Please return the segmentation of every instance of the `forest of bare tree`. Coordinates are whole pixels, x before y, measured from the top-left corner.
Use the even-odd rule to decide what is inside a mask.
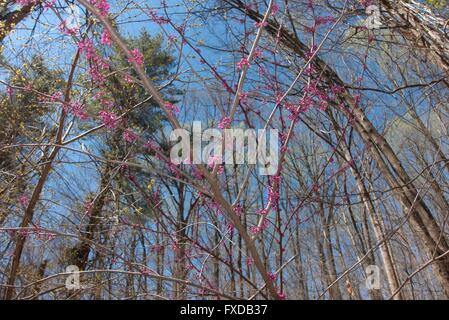
[[[262,300],[449,300],[449,1],[439,0],[0,0],[0,300]]]

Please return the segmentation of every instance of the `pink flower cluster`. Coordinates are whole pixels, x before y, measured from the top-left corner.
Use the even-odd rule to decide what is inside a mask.
[[[272,272],[268,272],[268,276],[271,281],[272,281],[276,280],[277,276],[277,274]]]
[[[255,27],[259,28],[268,26],[268,22],[264,21],[260,21],[255,23]]]
[[[109,66],[98,54],[94,46],[93,42],[89,39],[85,38],[78,43],[78,46],[81,52],[85,54],[86,57],[91,63],[88,71],[93,81],[99,85],[103,84],[105,80],[104,76],[101,71],[107,70]]]
[[[85,38],[78,42],[78,47],[81,53],[84,53],[87,59],[92,59],[97,55],[93,43],[90,39],[86,38]]]
[[[260,48],[256,48],[253,55],[254,59],[256,59],[262,57],[263,53],[263,52]]]
[[[130,129],[126,129],[123,133],[123,138],[126,142],[130,143],[134,143],[138,139],[138,135],[132,130]]]
[[[170,102],[165,102],[165,104],[164,105],[166,109],[167,109],[172,113],[179,113],[180,111],[179,107]]]
[[[277,295],[278,293],[278,299],[281,300],[286,300],[286,294],[282,292],[278,292]]]
[[[337,20],[334,17],[330,16],[320,16],[315,18],[315,26],[317,26],[333,23]]]
[[[318,81],[314,81],[305,87],[304,90],[305,95],[301,98],[298,104],[294,104],[287,102],[284,103],[284,107],[290,112],[289,119],[293,121],[298,121],[300,113],[306,112],[313,107],[316,107],[324,111],[329,107],[329,101],[337,99],[339,94],[343,93],[346,90],[342,87],[338,86],[333,86],[326,90],[318,88]]]
[[[271,176],[269,180],[270,184],[270,185],[268,189],[268,199],[272,204],[273,207],[276,208],[278,204],[278,201],[280,197],[279,189],[281,177],[278,175],[274,176]]]
[[[192,174],[193,172],[193,177],[197,180],[199,181],[204,180],[204,176],[202,172],[195,167],[193,167]]]
[[[333,85],[330,89],[331,93],[335,96],[337,96],[345,92],[345,88],[337,85]]]
[[[144,145],[144,147],[151,151],[159,151],[158,148],[157,144],[153,141],[152,140],[148,140]]]
[[[90,213],[94,205],[94,201],[86,201],[84,204],[84,211],[86,215],[90,215]]]
[[[49,9],[55,5],[56,1],[57,0],[48,0],[50,1],[45,1],[43,2],[43,6],[45,10]]]
[[[38,0],[15,0],[15,3],[22,6],[27,6],[33,4],[37,4],[38,2]]]
[[[167,164],[168,168],[173,175],[177,178],[181,178],[182,175],[180,171],[175,164],[174,164],[170,162],[165,163]]]
[[[280,196],[279,191],[275,190],[274,188],[270,188],[268,191],[268,197],[269,201],[273,203],[273,205],[276,205],[277,201],[278,201]]]
[[[116,128],[118,119],[115,113],[103,110],[99,112],[99,116],[101,117],[102,121],[103,124],[107,127],[111,129]]]
[[[8,95],[10,98],[12,97],[14,93],[14,89],[10,86],[7,86],[6,91]]]
[[[167,39],[169,43],[175,43],[177,38],[175,38],[177,37],[173,35],[169,35]]]
[[[57,102],[61,100],[63,94],[60,92],[56,92],[52,94],[50,98],[50,101],[53,102]]]
[[[163,252],[161,251],[165,248],[161,245],[159,244],[155,244],[152,246],[151,247],[150,251],[153,252],[157,253],[159,252]]]
[[[134,63],[138,65],[138,66],[142,66],[143,64],[143,60],[144,58],[142,54],[139,50],[140,49],[135,48],[129,53],[131,53],[131,57],[128,58],[128,60],[130,63]]]
[[[100,13],[102,16],[106,16],[109,12],[110,6],[107,2],[106,0],[90,0],[90,3],[96,7],[100,12]]]
[[[275,3],[273,3],[271,9],[271,13],[272,15],[276,15],[276,14],[279,10],[279,6]]]
[[[241,216],[243,212],[243,208],[239,205],[236,205],[233,209],[234,213],[238,216],[240,217]]]
[[[170,22],[170,20],[162,16],[157,15],[156,11],[154,9],[150,9],[148,12],[151,20],[157,24],[162,25],[162,24],[166,24]]]
[[[220,122],[218,125],[218,128],[222,129],[226,129],[230,128],[231,120],[229,117],[224,117]]]
[[[262,221],[262,222],[261,226],[255,225],[250,227],[250,232],[256,235],[260,233],[266,229],[267,229],[269,221],[267,220],[269,219],[264,218]],[[259,210],[259,214],[262,210]],[[263,210],[263,211],[267,212],[266,211],[266,210]]]
[[[72,102],[66,105],[65,106],[66,112],[68,112],[72,114],[76,117],[77,117],[81,120],[87,120],[88,118],[88,116],[85,110],[85,105],[77,101],[76,102]]]
[[[222,157],[218,155],[214,155],[214,156],[209,157],[208,162],[208,166],[209,168],[213,168],[216,164],[220,164],[222,161]]]
[[[101,35],[101,39],[100,40],[101,44],[108,46],[112,45],[111,44],[111,40],[110,35],[107,29],[104,29]]]
[[[152,273],[150,269],[146,267],[141,267],[140,269],[140,273],[144,276],[150,276]]]
[[[19,202],[23,207],[27,207],[28,203],[28,201],[29,201],[27,196],[25,195],[21,195],[19,198]]]
[[[251,226],[250,228],[250,232],[254,235],[260,234],[259,233],[263,230],[258,226]]]
[[[73,27],[71,28],[68,26],[66,21],[63,21],[59,26],[59,28],[60,32],[64,34],[70,36],[75,36],[79,29],[77,27]]]
[[[285,102],[284,105],[285,109],[289,111],[290,112],[289,119],[289,120],[294,121],[298,121],[299,111],[298,106],[294,104],[289,102]]]
[[[241,92],[239,95],[239,102],[242,104],[246,104],[248,99],[248,93],[245,92]]]
[[[43,230],[37,227],[36,228],[30,229],[10,229],[9,228],[8,233],[11,238],[18,236],[22,238],[26,238],[31,235],[34,235],[36,239],[43,241],[50,241],[55,239],[57,234]]]
[[[365,7],[369,7],[368,6],[373,4],[373,0],[359,0],[360,4]]]
[[[243,69],[244,66],[249,67],[249,62],[247,58],[242,58],[237,64],[237,69],[239,70]]]

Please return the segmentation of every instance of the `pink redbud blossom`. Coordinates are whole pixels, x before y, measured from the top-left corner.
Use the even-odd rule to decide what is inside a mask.
[[[249,62],[247,58],[242,58],[237,64],[237,69],[239,70],[243,69],[244,66],[249,67]]]
[[[140,49],[134,48],[131,52],[132,57],[131,57],[127,60],[131,63],[134,63],[140,66],[144,65],[143,64],[143,60],[144,58],[142,54],[139,50]]]
[[[112,45],[111,44],[111,40],[110,35],[108,31],[109,30],[104,29],[101,35],[101,39],[100,40],[101,44],[108,46]]]
[[[137,134],[130,129],[128,129],[124,131],[123,136],[124,140],[130,143],[134,143],[137,139],[138,138]]]
[[[179,113],[180,111],[179,107],[175,105],[170,102],[165,102],[164,106],[171,112],[174,113]]]
[[[99,116],[101,117],[103,124],[107,127],[112,129],[116,127],[117,123],[117,117],[115,114],[115,113],[102,110],[102,111],[99,112]]]

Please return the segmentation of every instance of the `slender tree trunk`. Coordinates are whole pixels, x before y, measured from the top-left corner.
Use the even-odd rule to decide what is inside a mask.
[[[179,199],[177,223],[176,240],[177,240],[175,254],[175,276],[176,278],[185,280],[187,276],[187,271],[186,242],[187,244],[186,230],[187,222],[184,218],[184,203],[183,186],[178,188]],[[175,283],[175,299],[179,300],[183,300],[187,298],[187,288],[185,284],[181,283]]]
[[[65,125],[66,113],[64,109],[61,109],[56,136],[54,141],[56,145],[51,152],[48,158],[42,159],[42,163],[45,163],[38,181],[34,189],[30,200],[26,208],[24,216],[19,228],[27,228],[32,221],[37,203],[39,202],[40,196],[49,175],[52,169],[54,161],[60,149],[60,145],[63,139],[63,132]],[[23,249],[26,241],[26,237],[19,237],[17,240],[11,265],[7,285],[5,292],[5,299],[10,300],[14,293],[14,285],[19,267]],[[68,104],[71,100],[70,96],[74,74],[80,55],[79,48],[74,57],[67,83],[64,99],[64,103]]]
[[[377,215],[370,196],[363,182],[358,169],[355,165],[351,166],[351,170],[360,194],[361,199],[370,219],[371,224],[373,227],[375,237],[378,243],[383,240],[382,222]],[[392,256],[387,242],[384,242],[379,248],[383,264],[389,287],[391,293],[395,292],[399,287],[399,283]],[[346,145],[345,145],[343,150],[347,161],[349,162],[352,158]],[[403,298],[401,292],[394,298],[401,301]]]
[[[323,238],[325,253],[320,244],[320,256],[322,253],[324,261],[323,262],[326,266],[325,271],[327,274],[328,282],[328,286],[329,285],[335,282],[337,278],[337,271],[333,251],[333,247],[330,234],[330,229],[329,222],[330,220],[325,217],[323,204],[321,201],[318,206],[320,214],[322,226]],[[332,300],[342,300],[342,294],[340,288],[339,283],[335,283],[329,290],[330,294]]]

